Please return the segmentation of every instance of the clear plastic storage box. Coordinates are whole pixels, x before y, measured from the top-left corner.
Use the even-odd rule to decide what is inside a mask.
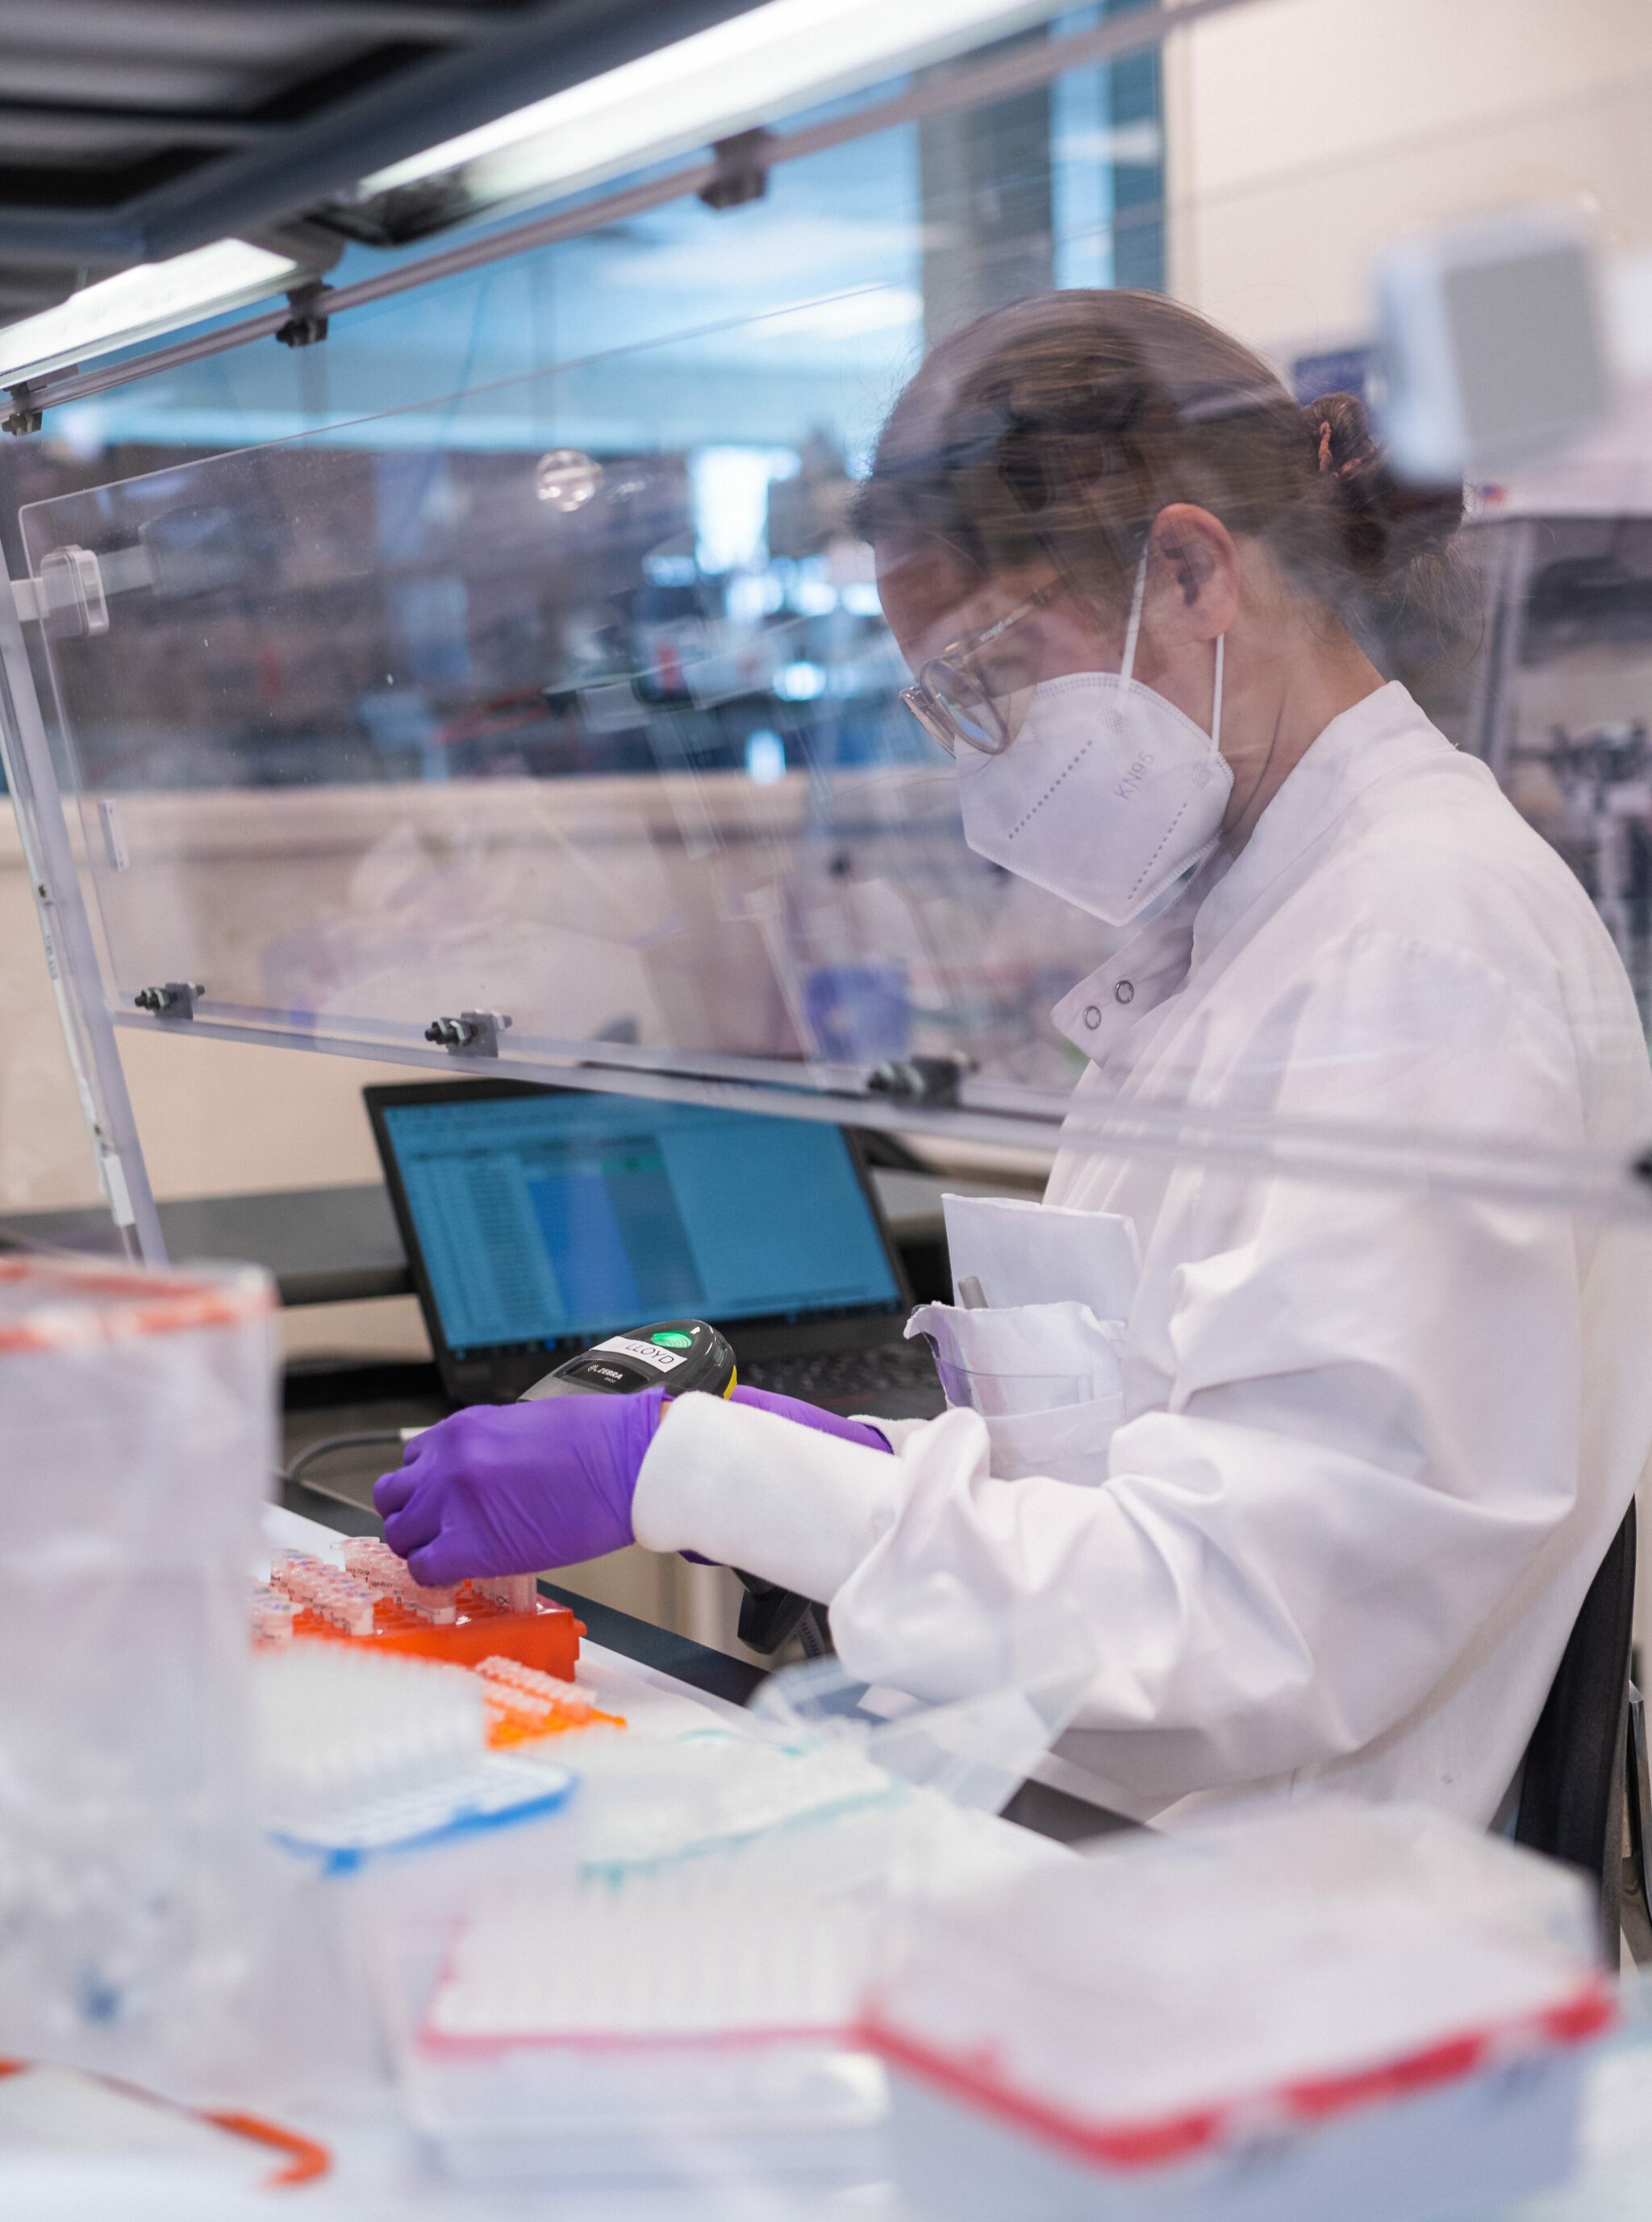
[[[1140,1839],[1032,1880],[933,1904],[914,1918],[904,1951],[869,1998],[862,2032],[891,2070],[893,2134],[902,2189],[925,2211],[954,2222],[1401,2222],[1483,2213],[1562,2179],[1573,2163],[1586,2043],[1612,2025],[1616,2002],[1594,1947],[1585,1886],[1567,1872],[1424,1811],[1329,1807],[1183,1841]]]
[[[247,1570],[257,1549],[259,1510],[275,1459],[272,1290],[264,1275],[242,1267],[157,1274],[66,1259],[3,1257],[0,1273],[0,2052],[144,2076],[191,2090],[217,2086],[256,2042],[245,2013],[258,1940],[259,1874],[250,1784]]]

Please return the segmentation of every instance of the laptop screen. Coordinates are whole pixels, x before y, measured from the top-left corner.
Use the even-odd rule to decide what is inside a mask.
[[[723,1321],[816,1319],[904,1307],[885,1240],[847,1138],[834,1125],[556,1090],[498,1093],[481,1087],[380,1102],[378,1120],[445,1343],[454,1359],[587,1343],[613,1329],[675,1315]]]

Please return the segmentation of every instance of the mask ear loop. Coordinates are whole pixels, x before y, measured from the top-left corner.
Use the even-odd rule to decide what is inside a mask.
[[[1125,687],[1132,686],[1134,667],[1144,603],[1146,579],[1149,551],[1145,547],[1135,574],[1121,677]]]
[[[1133,672],[1144,605],[1146,579],[1149,550],[1145,548],[1135,574],[1121,677],[1126,687],[1134,684]],[[1220,756],[1224,670],[1225,635],[1217,636],[1215,644],[1215,654],[1211,732],[1209,737],[1213,757]]]

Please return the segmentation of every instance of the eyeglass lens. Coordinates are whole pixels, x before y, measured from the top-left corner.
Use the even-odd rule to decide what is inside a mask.
[[[923,674],[924,692],[939,706],[956,737],[972,748],[985,753],[996,753],[1004,747],[1008,737],[1001,711],[982,683],[956,664],[938,662]]]

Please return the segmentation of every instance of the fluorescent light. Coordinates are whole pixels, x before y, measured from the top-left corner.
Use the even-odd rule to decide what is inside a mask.
[[[828,100],[907,70],[936,61],[1058,15],[1071,0],[768,0],[763,4],[388,167],[362,181],[366,198],[462,167],[471,202],[489,207],[556,190],[571,191],[776,120],[788,110]]]
[[[0,330],[0,383],[13,384],[229,310],[283,290],[299,278],[303,265],[238,239],[226,239],[158,263],[141,264],[87,286],[58,305]]]

